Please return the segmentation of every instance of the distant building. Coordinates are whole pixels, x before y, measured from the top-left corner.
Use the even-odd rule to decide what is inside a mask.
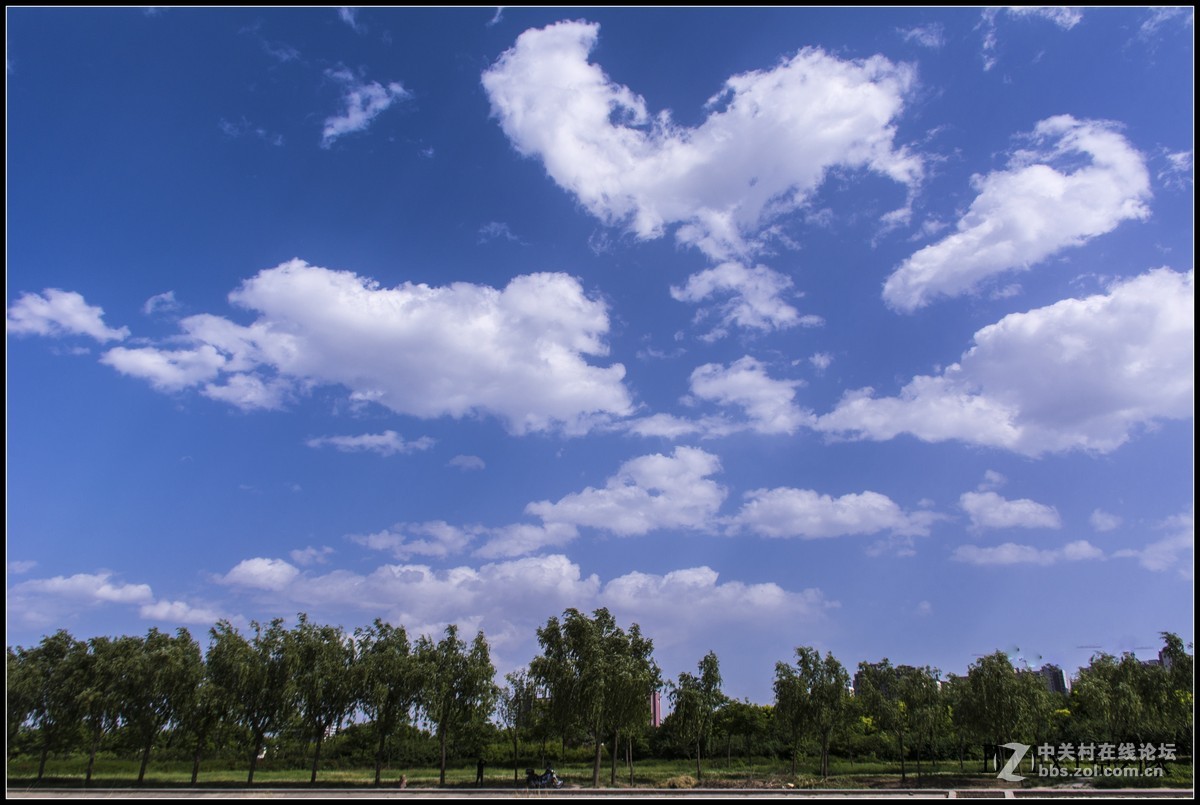
[[[1066,677],[1063,671],[1059,666],[1052,664],[1044,664],[1037,672],[1042,679],[1048,691],[1052,693],[1065,695],[1069,692]]]
[[[661,704],[660,692],[656,690],[651,692],[650,697],[650,722],[651,726],[656,728],[660,726],[662,721]]]

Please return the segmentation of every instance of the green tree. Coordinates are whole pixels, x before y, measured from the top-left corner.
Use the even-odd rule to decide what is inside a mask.
[[[985,755],[985,768],[988,754],[995,758],[997,771],[1000,763],[999,748],[1004,743],[1023,740],[1029,737],[1028,727],[1030,720],[1029,703],[1024,695],[1015,670],[1005,652],[999,651],[980,658],[969,667],[966,679],[966,695],[971,701],[969,712],[972,719],[971,732],[982,738],[990,748]]]
[[[423,682],[418,704],[426,718],[436,729],[439,748],[439,784],[444,786],[448,739],[460,731],[481,726],[493,712],[497,689],[493,681],[495,670],[490,660],[489,648],[482,631],[478,632],[470,647],[458,637],[457,626],[449,625],[441,642],[435,643],[424,635],[417,641],[416,652]]]
[[[43,778],[49,753],[69,748],[77,737],[82,717],[81,703],[77,686],[87,653],[87,644],[76,640],[65,630],[59,630],[52,635],[44,637],[38,646],[28,650],[18,647],[16,654],[19,664],[23,666],[22,675],[29,674],[21,681],[29,702],[23,707],[28,713],[28,720],[38,732],[41,746],[37,777],[39,783]]]
[[[124,637],[117,640],[122,688],[122,702],[121,717],[136,738],[141,749],[141,756],[137,784],[143,783],[153,745],[167,725],[177,718],[181,703],[197,682],[192,672],[199,648],[186,629],[179,629],[175,637],[151,627],[145,638]]]
[[[591,619],[576,609],[565,610],[562,621],[553,617],[537,633],[543,653],[531,662],[530,671],[535,680],[549,692],[551,717],[564,736],[577,724],[590,739],[594,747],[592,785],[598,787],[604,737],[613,735],[615,752],[620,730],[634,724],[648,706],[650,693],[658,688],[660,675],[651,657],[653,642],[642,636],[636,624],[627,633],[620,629],[607,609],[594,610]]]
[[[695,748],[697,780],[702,779],[701,757],[702,751],[712,733],[715,714],[726,699],[720,688],[722,682],[717,655],[711,651],[699,662],[697,676],[683,671],[671,686],[670,695],[678,729],[686,741]]]
[[[297,625],[287,636],[287,651],[291,653],[298,714],[309,739],[315,743],[310,779],[310,784],[316,784],[323,742],[330,730],[338,727],[351,709],[355,700],[354,677],[354,644],[340,627],[315,625],[309,621],[306,614],[300,612]]]
[[[281,619],[276,619],[265,625],[255,621],[250,624],[255,634],[248,641],[227,621],[221,620],[211,631],[212,643],[207,657],[213,681],[233,705],[233,717],[250,735],[251,751],[247,785],[252,785],[258,759],[264,748],[266,737],[275,733],[295,712],[295,696],[290,654],[287,650],[287,632]]]
[[[124,670],[121,666],[120,642],[106,637],[96,637],[88,641],[88,653],[79,659],[83,661],[78,684],[78,693],[88,740],[88,761],[85,773],[85,786],[91,784],[96,756],[103,736],[116,728],[119,722],[123,703],[121,685]]]
[[[795,774],[797,757],[802,739],[808,735],[816,739],[820,748],[820,769],[822,777],[827,777],[829,772],[829,746],[834,732],[843,726],[851,713],[848,703],[849,675],[839,661],[829,652],[823,660],[816,649],[809,647],[797,647],[795,666],[780,662],[776,663],[775,688],[775,716],[782,726],[792,753],[792,774]]]
[[[499,690],[498,707],[498,714],[512,742],[512,759],[515,784],[519,779],[519,765],[518,760],[520,735],[530,724],[536,699],[536,687],[525,670],[518,670],[505,675],[507,685]]]
[[[374,785],[380,785],[382,768],[389,744],[403,726],[407,725],[422,688],[421,669],[403,627],[395,627],[377,618],[371,627],[356,630],[355,637],[358,653],[355,676],[357,683],[359,704],[367,718],[371,720],[375,738],[374,769]]]

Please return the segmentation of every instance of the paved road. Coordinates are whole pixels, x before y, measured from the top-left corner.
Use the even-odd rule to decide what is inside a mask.
[[[443,798],[532,799],[611,798],[656,798],[761,799],[818,797],[822,799],[935,799],[1112,798],[1195,798],[1193,789],[1117,789],[1053,788],[1035,789],[868,789],[858,790],[832,789],[612,789],[568,788],[552,791],[504,788],[492,789],[455,788],[443,789],[279,789],[264,788],[242,789],[20,789],[8,788],[7,798],[152,798],[156,799],[185,798],[369,798],[437,799]]]

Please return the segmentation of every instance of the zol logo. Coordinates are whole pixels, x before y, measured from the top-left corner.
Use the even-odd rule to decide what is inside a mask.
[[[998,774],[998,778],[1010,782],[1019,782],[1025,779],[1024,777],[1013,773],[1015,772],[1031,747],[1027,745],[1019,743],[1008,743],[1001,746],[1002,748],[1009,749],[1013,753]]]

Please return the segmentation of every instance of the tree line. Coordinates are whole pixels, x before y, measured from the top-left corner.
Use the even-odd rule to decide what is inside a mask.
[[[343,730],[373,759],[375,785],[403,742],[423,742],[435,748],[441,785],[452,757],[482,756],[483,746],[508,745],[516,781],[522,742],[539,744],[543,760],[553,751],[586,751],[592,762],[591,784],[599,787],[605,746],[610,758],[609,784],[615,784],[620,758],[633,782],[635,757],[686,757],[695,761],[697,780],[722,743],[728,760],[736,741],[741,756],[790,759],[792,775],[801,756],[816,760],[821,776],[830,775],[830,756],[897,759],[906,778],[908,763],[954,758],[988,760],[988,748],[1012,741],[1059,745],[1090,740],[1168,745],[1191,755],[1192,659],[1179,637],[1165,632],[1162,664],[1144,664],[1131,655],[1096,654],[1068,694],[1050,692],[1038,674],[1017,671],[1002,651],[978,659],[963,676],[942,677],[934,668],[861,662],[853,676],[835,657],[804,646],[775,667],[773,703],[765,706],[728,698],[723,692],[719,658],[712,651],[699,661],[696,671],[664,682],[650,641],[635,623],[623,630],[605,608],[589,614],[570,608],[537,630],[540,654],[498,684],[483,631],[468,642],[450,625],[439,640],[423,635],[412,641],[404,628],[381,621],[351,631],[311,622],[303,613],[289,629],[281,619],[252,623],[244,634],[226,620],[209,629],[206,652],[187,630],[81,641],[62,629],[32,647],[7,649],[8,756],[36,754],[40,782],[50,755],[86,755],[85,785],[91,783],[98,752],[114,746],[139,758],[139,785],[155,750],[190,755],[194,786],[205,758],[242,756],[250,785],[266,748],[286,735],[303,743],[315,784],[326,740]],[[673,711],[656,730],[650,727],[651,697],[664,691]]]

